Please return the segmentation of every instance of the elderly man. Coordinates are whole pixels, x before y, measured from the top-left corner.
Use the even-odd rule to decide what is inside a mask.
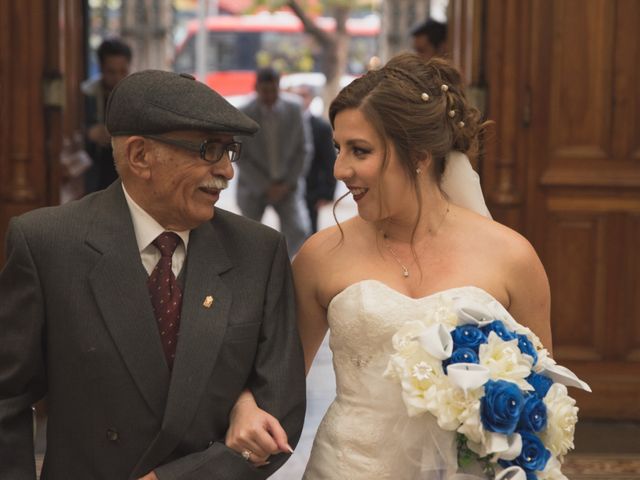
[[[7,235],[7,262],[0,276],[0,479],[35,479],[31,414],[31,405],[46,394],[49,414],[43,476],[49,480],[88,479],[264,479],[284,462],[288,454],[275,454],[267,465],[248,450],[237,453],[223,444],[234,404],[243,390],[253,392],[258,404],[284,425],[278,450],[290,450],[286,440],[297,442],[304,418],[304,366],[295,322],[291,277],[284,238],[270,228],[213,207],[234,172],[232,165],[242,150],[233,135],[255,134],[258,125],[192,76],[159,71],[145,71],[128,76],[115,87],[107,107],[107,127],[112,137],[119,180],[105,190],[63,206],[37,210],[13,219]]]

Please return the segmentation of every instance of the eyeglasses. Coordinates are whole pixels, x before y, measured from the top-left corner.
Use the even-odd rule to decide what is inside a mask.
[[[215,140],[205,140],[200,144],[187,141],[169,138],[157,135],[142,135],[147,138],[166,144],[182,148],[189,151],[198,152],[201,159],[211,164],[214,164],[220,161],[226,152],[230,161],[235,162],[239,159],[241,151],[241,143],[235,141],[227,143],[222,143]]]

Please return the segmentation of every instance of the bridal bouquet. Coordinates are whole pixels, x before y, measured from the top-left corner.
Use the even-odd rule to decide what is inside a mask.
[[[502,306],[493,309],[464,297],[449,301],[442,299],[439,308],[430,311],[427,318],[405,323],[393,337],[394,354],[391,355],[385,376],[396,380],[401,386],[403,399],[410,416],[427,413],[434,416],[440,428],[457,433],[459,467],[475,461],[480,463],[486,476],[498,480],[567,480],[560,468],[563,457],[572,447],[578,409],[565,386],[573,386],[589,391],[589,386],[580,380],[569,370],[555,363],[534,333],[516,322]]]

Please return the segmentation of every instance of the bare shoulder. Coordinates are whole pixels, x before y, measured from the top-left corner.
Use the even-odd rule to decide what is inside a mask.
[[[336,292],[341,290],[345,282],[349,283],[349,274],[353,272],[354,266],[360,263],[357,259],[361,252],[366,249],[366,241],[363,237],[364,222],[357,217],[340,223],[340,227],[336,226],[325,229],[315,234],[308,239],[298,253],[293,262],[294,281],[298,290],[312,292],[319,303],[325,307]]]
[[[525,268],[533,264],[540,263],[537,253],[531,244],[523,235],[508,227],[493,220],[469,211],[459,209],[458,218],[465,236],[478,247],[480,254],[496,265],[504,268],[513,269]]]
[[[340,230],[336,227],[329,227],[314,234],[307,239],[293,260],[294,269],[298,269],[302,267],[312,266],[322,263],[333,250],[339,246],[341,239]]]
[[[542,263],[532,244],[523,235],[504,225],[473,213],[465,211],[459,213],[459,228],[464,239],[462,243],[475,257],[481,259],[482,268],[489,268],[492,285],[499,285],[506,294],[507,300],[505,306],[518,322],[532,329],[540,338],[545,346],[551,347],[550,310],[550,291],[548,279]]]

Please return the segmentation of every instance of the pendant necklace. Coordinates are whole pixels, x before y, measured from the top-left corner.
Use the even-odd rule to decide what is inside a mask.
[[[382,234],[383,239],[383,243],[394,259],[402,269],[402,276],[407,279],[410,275],[409,271],[406,265],[401,262],[398,256],[394,250],[390,245],[388,241],[388,236],[384,230],[379,230]],[[449,213],[450,205],[447,203],[447,207],[439,226],[433,231],[429,230],[429,233],[434,234],[439,231],[446,218],[447,214]]]
[[[382,232],[383,237],[383,241],[385,246],[391,254],[394,259],[402,269],[402,274],[404,278],[408,278],[409,277],[409,273],[408,269],[399,259],[397,255],[393,249],[391,247],[388,242],[388,238],[386,234],[387,233]]]

